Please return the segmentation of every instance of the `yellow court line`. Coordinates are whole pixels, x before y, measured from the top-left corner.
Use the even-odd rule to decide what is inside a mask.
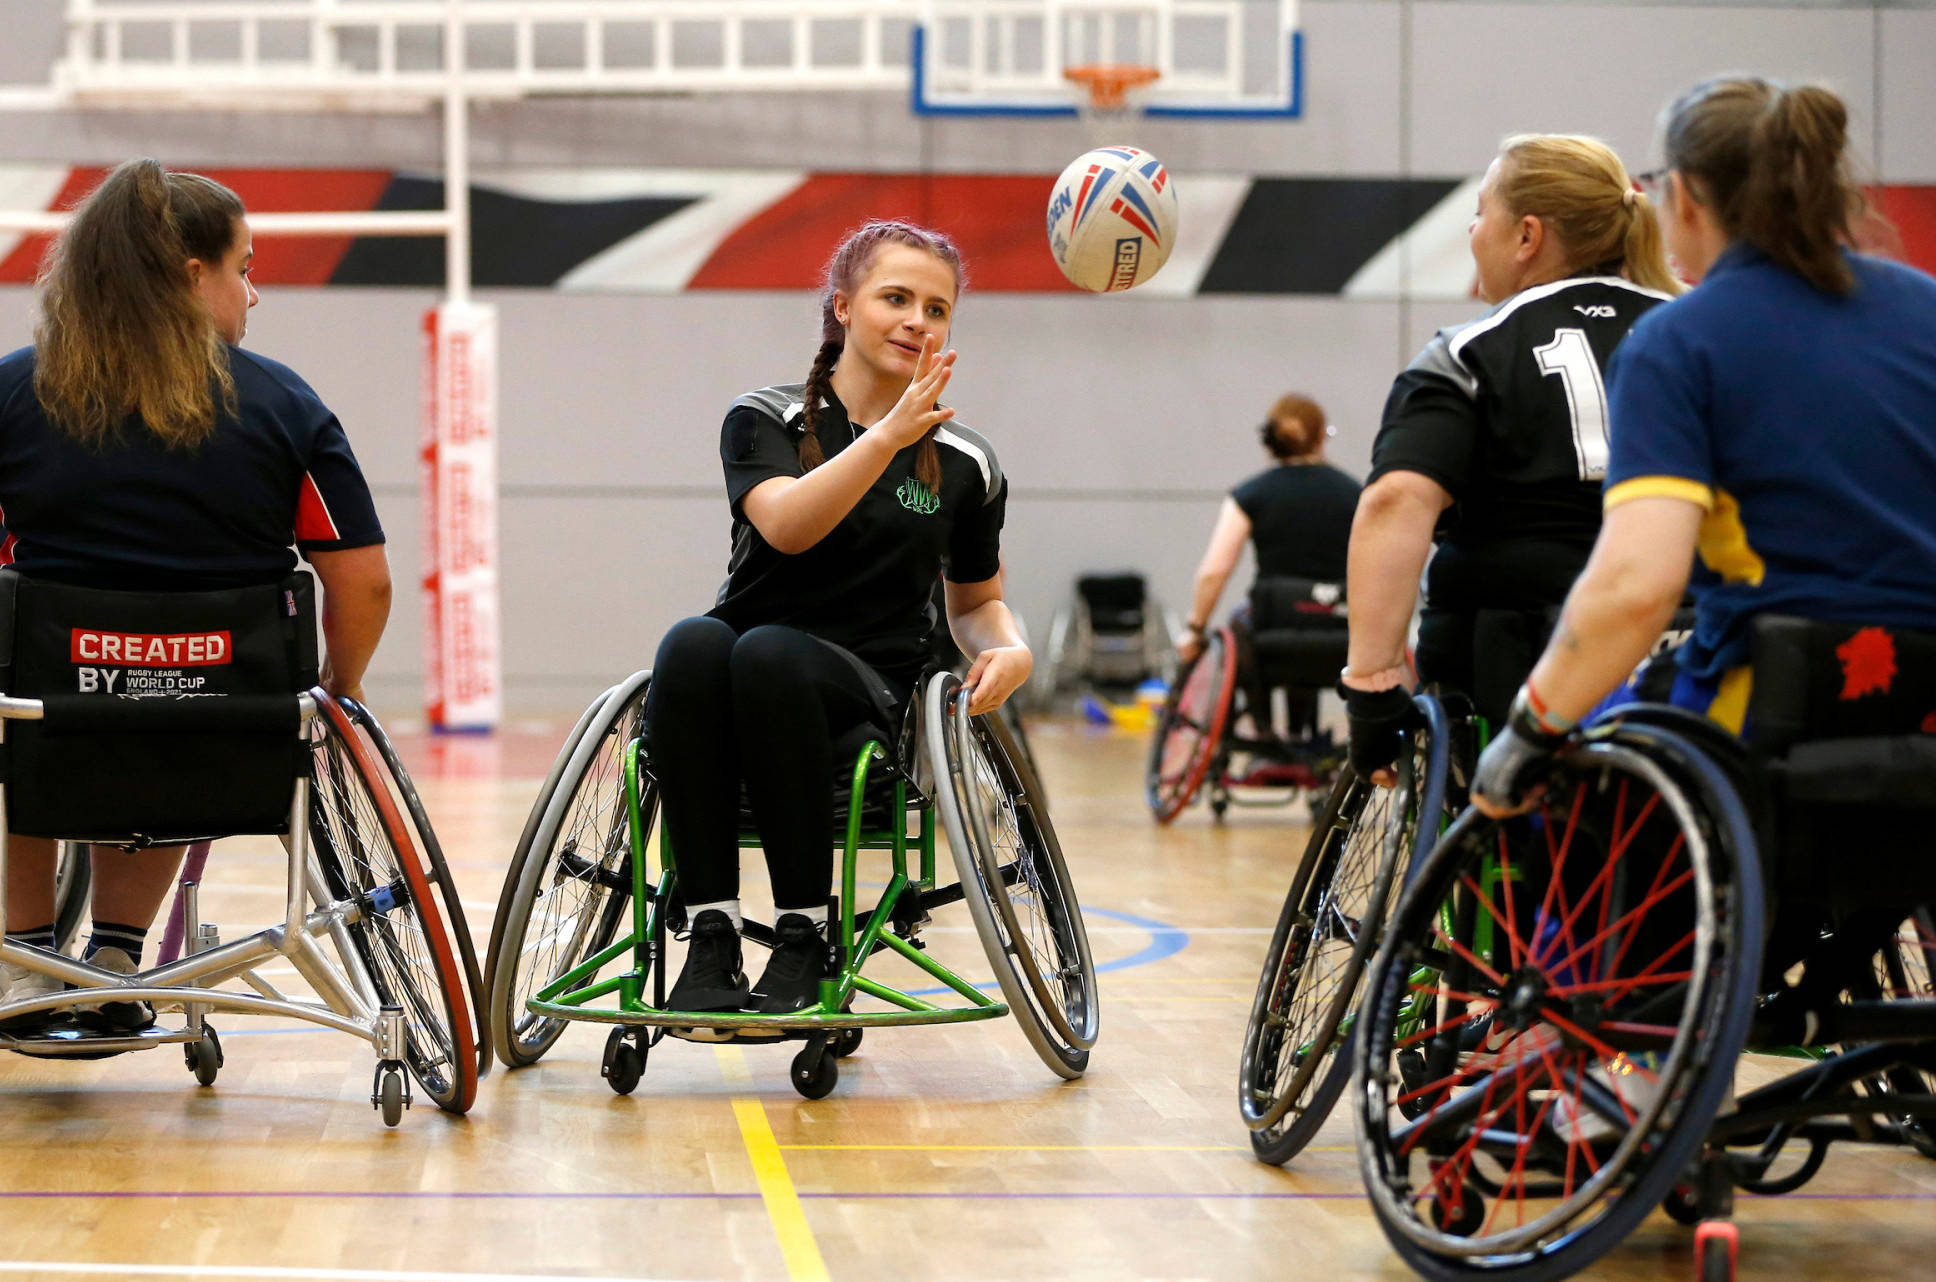
[[[1251,1152],[1249,1145],[1153,1145],[1021,1144],[1011,1145],[977,1144],[954,1145],[944,1144],[780,1144],[777,1148],[788,1151],[906,1151],[931,1152]],[[1353,1146],[1309,1146],[1303,1152],[1355,1152]]]
[[[791,1282],[831,1282],[829,1274],[759,1099],[735,1098],[731,1101],[740,1132],[755,1174],[765,1208],[776,1235]],[[737,1085],[751,1080],[739,1047],[721,1046],[715,1048],[724,1078]]]

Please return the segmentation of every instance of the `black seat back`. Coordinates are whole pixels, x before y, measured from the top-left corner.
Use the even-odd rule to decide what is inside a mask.
[[[1261,689],[1317,690],[1334,686],[1347,659],[1349,627],[1342,585],[1300,577],[1272,576],[1257,578],[1249,593],[1250,615],[1248,646]]]
[[[1092,631],[1105,634],[1140,633],[1144,626],[1147,601],[1146,581],[1141,574],[1131,572],[1083,574],[1076,581],[1077,592],[1087,608]]]
[[[292,728],[271,730],[258,719],[237,718],[238,730],[187,730],[117,723],[113,713],[149,705],[208,711],[202,700],[232,700],[237,708],[260,705],[262,696],[296,694],[318,680],[313,579],[303,572],[274,584],[212,592],[140,593],[81,588],[29,578],[0,570],[0,693],[49,701],[48,721],[9,721],[6,733],[6,799],[9,830],[26,835],[137,844],[245,833],[285,833],[294,781],[308,766],[307,752]]]
[[[1763,832],[1779,851],[1783,881],[1851,906],[1879,897],[1907,905],[1936,896],[1936,635],[1905,629],[1765,616],[1756,619],[1751,644],[1753,682],[1743,734],[1766,785]]]

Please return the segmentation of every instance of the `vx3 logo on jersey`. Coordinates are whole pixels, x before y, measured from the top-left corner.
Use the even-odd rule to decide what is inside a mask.
[[[904,508],[923,515],[931,515],[938,511],[941,504],[940,498],[926,487],[919,479],[911,477],[902,482],[897,491],[897,497]]]
[[[1600,318],[1611,319],[1616,318],[1618,314],[1616,309],[1613,305],[1601,304],[1597,305],[1575,305],[1574,310],[1590,318]]]

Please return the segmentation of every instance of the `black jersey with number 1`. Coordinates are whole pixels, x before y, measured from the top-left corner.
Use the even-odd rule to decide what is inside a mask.
[[[1601,522],[1601,482],[1607,465],[1609,429],[1603,369],[1638,317],[1669,298],[1618,277],[1575,277],[1521,291],[1471,323],[1441,330],[1394,383],[1374,447],[1371,482],[1392,471],[1416,471],[1442,485],[1455,501],[1439,522],[1426,591],[1427,607],[1441,610],[1526,609],[1558,604],[1589,554]]]

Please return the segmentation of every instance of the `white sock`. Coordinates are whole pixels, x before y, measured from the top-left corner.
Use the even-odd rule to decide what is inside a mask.
[[[796,914],[808,918],[819,931],[824,934],[828,918],[828,904],[823,901],[815,905],[798,908],[776,908],[776,917],[788,914]]]
[[[736,931],[741,930],[743,923],[740,902],[737,898],[709,903],[688,905],[688,920],[696,920],[697,916],[704,911],[713,910],[724,912],[729,916]]]

